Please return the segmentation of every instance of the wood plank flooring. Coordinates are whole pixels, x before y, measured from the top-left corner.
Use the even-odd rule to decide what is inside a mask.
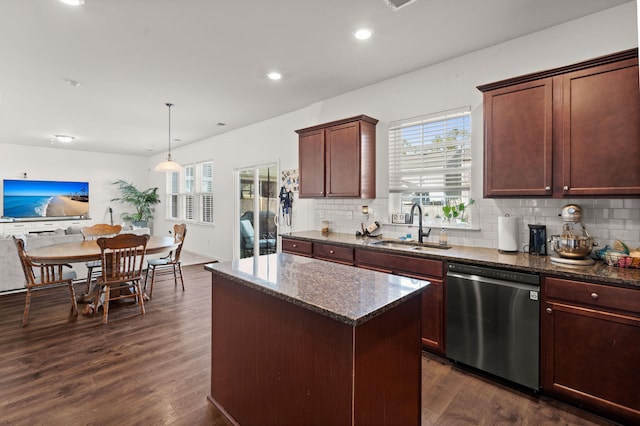
[[[36,293],[31,305],[29,326],[20,327],[24,294],[0,294],[0,425],[231,425],[208,400],[210,381],[210,274],[200,265],[185,266],[185,293],[179,286],[175,289],[172,280],[155,282],[153,299],[146,304],[146,315],[142,316],[134,305],[114,303],[110,309],[108,325],[101,324],[101,315],[72,317],[69,312],[68,293],[62,288]],[[440,358],[424,353],[422,425],[615,425],[602,418],[544,397],[528,395],[464,371]]]

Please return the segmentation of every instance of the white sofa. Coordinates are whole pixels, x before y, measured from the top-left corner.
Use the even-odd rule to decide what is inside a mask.
[[[0,294],[3,292],[9,292],[24,289],[25,280],[23,272],[12,235],[0,235]],[[60,229],[50,232],[35,234],[26,234],[26,249],[28,250],[43,246],[67,242],[82,241],[83,237],[78,227],[70,227],[65,230]],[[84,262],[70,264],[75,272],[76,272],[78,279],[86,278],[87,269]],[[149,228],[138,228],[133,230],[123,230],[122,233],[150,234]]]

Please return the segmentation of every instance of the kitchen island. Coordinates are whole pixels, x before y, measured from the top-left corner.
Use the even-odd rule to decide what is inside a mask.
[[[211,401],[234,423],[244,425],[296,424],[341,425],[353,424],[382,425],[419,425],[421,417],[421,348],[420,343],[421,293],[430,283],[426,281],[391,275],[288,254],[275,254],[204,266],[212,274]]]

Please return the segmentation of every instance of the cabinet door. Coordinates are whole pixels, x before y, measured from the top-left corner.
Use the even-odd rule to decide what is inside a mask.
[[[357,121],[335,126],[329,127],[325,130],[326,145],[325,147],[326,177],[325,184],[327,197],[360,197],[360,122]]]
[[[553,82],[551,78],[547,78],[489,91],[484,93],[484,193],[485,197],[508,196],[550,196],[552,192],[552,156]]]
[[[325,137],[323,128],[299,134],[299,198],[306,198],[323,197],[325,194]]]
[[[542,332],[541,351],[542,357],[541,384],[544,391],[555,396],[570,400],[575,403],[584,404],[620,419],[636,424],[640,421],[640,397],[637,390],[640,382],[640,318],[581,307],[559,302],[548,301],[543,305],[546,311],[542,313]]]
[[[640,195],[640,91],[638,87],[638,62],[636,58],[570,73],[562,77],[562,116],[563,130],[561,138],[562,154],[562,190],[564,195]]]
[[[444,355],[446,349],[444,339],[445,320],[444,305],[444,285],[442,280],[428,278],[431,283],[422,293],[422,316],[421,320],[422,338],[422,345],[429,348],[433,351]]]

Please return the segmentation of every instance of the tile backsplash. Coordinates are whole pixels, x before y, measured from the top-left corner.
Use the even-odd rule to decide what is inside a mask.
[[[583,224],[601,248],[615,240],[623,240],[631,247],[640,247],[640,199],[480,199],[472,206],[471,223],[470,229],[449,228],[447,231],[450,244],[492,248],[498,248],[498,217],[507,214],[518,219],[518,234],[520,251],[525,251],[524,246],[528,244],[529,236],[528,224],[538,224],[545,225],[547,229],[547,236],[561,234],[563,221],[560,216],[563,205],[576,204],[583,208]],[[361,229],[361,222],[369,223],[375,219],[383,224],[382,231],[384,237],[395,238],[411,233],[414,237],[417,233],[417,225],[392,225],[388,208],[388,200],[379,198],[374,200],[348,199],[319,199],[314,201],[314,229],[320,230],[322,221],[329,221],[331,232],[354,233]],[[431,227],[432,231],[428,241],[437,242],[441,226],[440,222],[425,222],[424,228]],[[361,212],[364,205],[368,206],[370,212],[368,218]]]

